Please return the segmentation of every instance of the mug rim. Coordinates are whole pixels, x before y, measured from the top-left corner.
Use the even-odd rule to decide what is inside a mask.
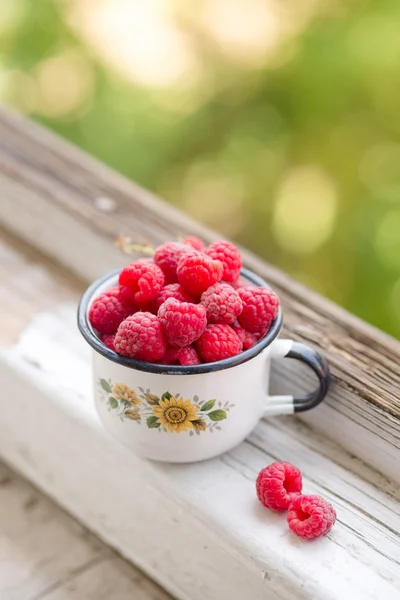
[[[135,370],[168,375],[191,375],[215,372],[235,367],[250,360],[259,354],[275,340],[279,333],[282,326],[282,310],[280,306],[276,317],[267,333],[252,347],[232,357],[219,361],[197,365],[165,365],[141,361],[128,357],[122,356],[105,346],[96,335],[88,319],[88,311],[91,300],[95,296],[98,289],[108,281],[116,277],[122,271],[122,267],[104,275],[93,282],[84,293],[78,305],[77,321],[80,332],[88,344],[99,354],[117,364]],[[272,289],[263,279],[248,269],[241,268],[241,276],[253,283],[258,287]]]

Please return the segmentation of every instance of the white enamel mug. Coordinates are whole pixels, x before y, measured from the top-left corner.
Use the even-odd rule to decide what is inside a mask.
[[[119,272],[113,272],[94,282],[83,296],[78,309],[78,326],[84,338],[93,348],[93,365],[95,405],[104,427],[121,442],[143,457],[166,462],[194,462],[214,457],[231,449],[243,441],[252,431],[261,419],[272,415],[289,414],[310,409],[318,405],[325,397],[329,384],[329,369],[323,357],[309,346],[290,340],[277,339],[282,323],[281,310],[267,334],[253,347],[234,357],[217,362],[190,366],[154,364],[123,357],[103,345],[94,332],[88,320],[88,311],[92,302],[100,293],[117,284]],[[318,390],[303,396],[272,396],[268,394],[271,357],[298,359],[307,364],[317,375],[319,382]],[[241,275],[257,286],[269,287],[261,278],[243,268]]]

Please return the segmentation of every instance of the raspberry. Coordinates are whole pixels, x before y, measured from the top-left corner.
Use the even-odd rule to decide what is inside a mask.
[[[257,496],[260,502],[267,508],[278,511],[287,509],[294,498],[297,494],[301,493],[302,485],[302,475],[298,468],[287,462],[275,462],[261,470],[256,481],[256,486]]]
[[[244,351],[250,348],[256,344],[258,340],[263,336],[259,333],[252,333],[241,327],[237,320],[231,324],[232,329],[237,333],[242,342],[243,347]]]
[[[163,358],[158,362],[162,364],[167,364],[194,365],[201,364],[201,360],[196,350],[193,346],[188,346],[183,348],[168,348]]]
[[[161,269],[155,264],[147,260],[139,260],[123,268],[119,277],[119,283],[121,287],[121,293],[123,297],[140,305],[144,305],[149,303],[154,300],[164,284],[164,275]]]
[[[201,297],[201,304],[204,305],[207,311],[207,317],[208,323],[221,323],[228,324],[232,323],[241,312],[243,307],[241,299],[239,295],[229,284],[223,283],[217,283],[205,290]]]
[[[160,307],[158,311],[158,316],[168,343],[172,346],[184,347],[189,345],[200,337],[204,330],[207,324],[206,310],[204,306],[185,302],[180,302],[173,298],[168,298]]]
[[[246,330],[240,326],[240,325],[237,320],[230,325],[231,327],[235,332],[238,336],[242,343],[242,345],[246,334]]]
[[[161,289],[155,301],[156,313],[158,309],[168,298],[174,298],[179,301],[184,302],[194,302],[194,299],[190,295],[183,291],[178,283],[173,283],[165,286]]]
[[[179,353],[179,358],[181,365],[192,365],[201,364],[202,362],[195,348],[191,346],[181,349]]]
[[[235,289],[242,287],[246,288],[247,287],[251,287],[253,288],[257,286],[252,282],[244,277],[240,276],[232,285]]]
[[[242,265],[241,255],[236,247],[232,242],[226,241],[219,241],[210,245],[206,251],[206,254],[213,258],[221,261],[223,265],[223,280],[229,283],[233,283],[238,279]]]
[[[148,312],[138,312],[123,321],[120,325],[117,331],[114,342],[116,351],[123,356],[128,356],[140,360],[151,362],[158,360],[165,354],[166,346],[162,331],[161,324],[156,316]]]
[[[188,245],[195,249],[196,250],[200,251],[204,251],[205,247],[205,242],[196,236],[189,236],[184,239],[184,244]]]
[[[189,245],[187,246],[179,242],[166,242],[158,247],[155,252],[153,259],[163,272],[165,277],[165,283],[168,284],[177,282],[177,265],[181,256],[182,256],[189,251],[193,251]]]
[[[177,274],[179,283],[186,292],[195,296],[199,296],[212,285],[218,282],[222,279],[223,269],[223,265],[219,260],[215,260],[204,254],[191,252],[182,256],[178,263]]]
[[[113,287],[99,295],[93,302],[90,307],[88,316],[92,327],[101,333],[108,334],[115,333],[119,325],[124,319],[135,311],[132,304],[122,297],[119,287]]]
[[[333,526],[336,520],[336,513],[333,507],[321,497],[316,495],[301,495],[293,499],[290,505],[287,517],[289,527],[297,536],[311,540],[318,538],[329,532]]]
[[[222,360],[236,355],[241,352],[242,348],[241,340],[229,325],[221,324],[213,324],[207,326],[204,332],[198,340],[196,344],[197,349],[200,355],[205,362],[212,362]]]
[[[105,334],[101,336],[100,339],[104,345],[115,352],[114,339],[115,341],[115,335],[111,334]]]
[[[245,288],[241,287],[237,291],[243,303],[243,308],[242,312],[238,318],[240,324],[250,332],[255,333],[268,330],[272,322],[275,318],[279,309],[279,298],[273,291],[265,288]]]
[[[254,346],[259,340],[264,335],[262,334],[256,333],[252,333],[246,330],[245,331],[245,335],[243,341],[243,349],[246,350]]]
[[[250,332],[246,332],[243,342],[243,349],[246,350],[252,347],[257,343],[258,339],[257,334],[253,334]]]

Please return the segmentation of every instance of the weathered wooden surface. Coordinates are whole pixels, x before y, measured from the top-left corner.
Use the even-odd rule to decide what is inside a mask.
[[[35,489],[0,462],[0,600],[167,600],[171,597],[135,568],[107,547]]]
[[[11,464],[52,495],[81,521],[141,567],[177,597],[184,600],[259,599],[316,600],[354,598],[395,600],[400,597],[400,507],[397,487],[355,458],[293,418],[277,418],[260,424],[246,442],[231,452],[211,461],[189,465],[158,464],[138,458],[105,433],[94,413],[88,349],[75,329],[75,308],[60,307],[55,313],[39,316],[27,329],[16,347],[0,350],[0,379],[3,385],[0,400],[0,454]],[[277,459],[295,462],[303,471],[305,491],[321,494],[334,504],[338,512],[338,523],[328,536],[313,543],[304,542],[291,535],[285,524],[285,516],[267,511],[256,502],[254,481],[259,468]]]
[[[99,535],[150,574],[178,598],[194,600],[275,598],[292,600],[358,597],[390,600],[400,598],[400,562],[398,488],[358,460],[293,418],[275,419],[261,424],[246,443],[220,458],[203,464],[179,466],[157,465],[137,458],[104,434],[93,411],[87,349],[75,329],[74,307],[59,307],[63,298],[75,303],[85,283],[28,246],[5,234],[0,243],[0,307],[6,316],[0,332],[3,345],[15,340],[20,330],[38,311],[55,308],[56,312],[39,318],[30,325],[18,346],[0,350],[0,454]],[[114,266],[122,259],[102,233],[92,237],[88,226],[80,230],[72,216],[69,231],[65,230],[65,212],[52,213],[52,202],[44,220],[40,200],[23,205],[30,190],[11,185],[9,177],[0,178],[0,212],[10,226],[13,209],[19,215],[24,237],[87,278]],[[269,513],[258,506],[254,497],[254,481],[258,469],[275,459],[293,460],[305,472],[305,490],[325,495],[338,508],[338,523],[328,537],[311,545],[292,538],[285,528],[284,516]],[[358,456],[365,457],[368,444],[374,448],[373,460],[381,451],[383,470],[389,465],[399,475],[396,442],[390,439],[386,446],[378,446],[383,436],[396,435],[396,428],[387,428],[388,412],[368,402],[368,408],[377,412],[368,414],[357,393],[337,384],[327,405],[309,417],[320,429],[337,427],[341,441],[352,440]],[[45,572],[34,566],[40,583],[44,580],[44,592],[23,596],[20,600],[77,600],[111,598],[146,598],[146,591],[131,590],[128,570],[117,561],[103,561],[75,570],[67,562],[65,571],[60,570],[56,552],[55,564],[43,559]],[[282,391],[285,380],[290,389],[308,376],[293,368],[282,371],[275,369],[275,385]],[[4,580],[8,586],[15,586],[20,574],[17,568]],[[2,568],[10,565],[0,560],[0,596],[2,600]],[[8,509],[0,489],[0,501],[6,515]],[[69,547],[64,535],[59,534],[60,545]],[[3,600],[19,600],[18,595],[5,596]],[[54,590],[53,575],[61,582]],[[352,412],[360,412],[357,424]],[[20,566],[25,574],[30,565]],[[168,234],[161,228],[160,239]]]
[[[86,279],[93,279],[123,263],[125,259],[111,244],[118,233],[128,234],[140,241],[144,239],[155,244],[184,232],[196,233],[207,239],[218,237],[215,233],[206,230],[178,211],[49,133],[13,113],[3,110],[0,114],[0,219],[6,226]],[[325,352],[333,371],[334,383],[332,391],[323,407],[301,417],[307,422],[338,441],[347,449],[392,477],[399,477],[398,454],[400,447],[400,343],[354,317],[245,251],[245,264],[267,279],[280,294],[284,305],[285,336],[311,343]],[[285,381],[293,387],[298,385],[298,370],[287,367],[284,360],[277,368],[279,387]],[[301,375],[299,379],[309,385],[310,378]]]
[[[2,316],[0,330],[0,346],[16,342],[20,333],[23,329],[37,313],[54,308],[61,302],[77,302],[84,288],[84,283],[66,269],[56,264],[41,253],[0,228],[0,312]]]
[[[0,600],[107,600],[111,598],[121,600],[166,600],[171,597],[130,564],[125,561],[102,543],[29,484],[0,462]],[[0,311],[2,315],[0,331],[0,346],[14,344],[26,325],[40,312],[47,309],[55,309],[60,303],[68,300],[76,302],[85,285],[64,268],[56,264],[34,249],[4,231],[0,231]],[[22,446],[21,451],[29,462],[29,453]]]

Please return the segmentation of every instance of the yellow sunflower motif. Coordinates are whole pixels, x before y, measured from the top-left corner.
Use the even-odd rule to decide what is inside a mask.
[[[113,395],[116,400],[125,401],[129,402],[132,406],[136,406],[140,405],[141,401],[139,397],[134,390],[130,388],[126,385],[122,383],[116,383],[113,388]]]
[[[152,406],[153,414],[157,417],[158,421],[162,427],[166,427],[170,432],[174,431],[178,433],[189,429],[193,429],[193,421],[196,421],[198,416],[198,408],[189,400],[177,399],[173,397],[166,399],[161,399],[158,405]]]

